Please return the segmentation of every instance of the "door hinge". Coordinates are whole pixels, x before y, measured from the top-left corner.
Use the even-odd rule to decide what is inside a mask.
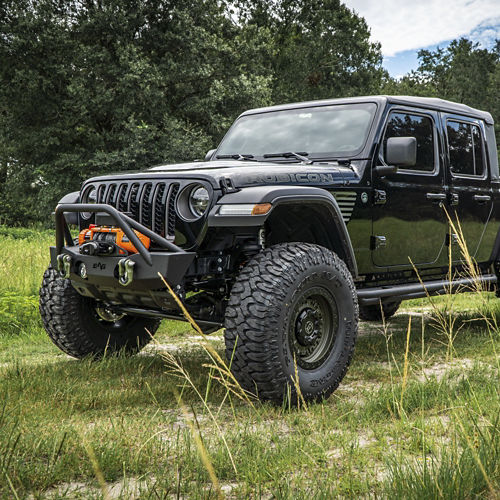
[[[375,250],[381,248],[386,247],[386,237],[381,235],[372,235],[371,238],[371,245],[370,243],[371,250]]]
[[[457,193],[450,193],[450,204],[451,206],[455,206],[459,204],[459,194]]]
[[[445,242],[446,246],[450,246],[450,244],[458,244],[459,240],[459,236],[457,234],[453,233],[447,233]]]
[[[387,199],[386,194],[387,193],[383,190],[374,190],[374,204],[377,205],[381,205],[385,204]]]

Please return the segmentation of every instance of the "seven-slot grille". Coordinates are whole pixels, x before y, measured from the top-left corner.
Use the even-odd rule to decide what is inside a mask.
[[[176,215],[175,206],[176,197],[179,191],[179,183],[175,182],[170,183],[163,181],[146,182],[129,181],[125,182],[100,184],[96,186],[97,192],[97,203],[103,203],[111,205],[121,212],[128,213],[133,219],[166,238],[171,240],[175,238]]]
[[[334,196],[338,204],[342,214],[343,219],[346,224],[348,223],[350,219],[355,205],[356,199],[356,192],[352,191],[338,191],[332,193]]]

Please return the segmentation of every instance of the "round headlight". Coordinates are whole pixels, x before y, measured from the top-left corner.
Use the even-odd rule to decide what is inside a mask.
[[[89,204],[93,204],[97,202],[97,191],[95,187],[92,186],[88,189],[87,189],[82,198],[82,203]],[[80,214],[83,219],[87,220],[91,218],[93,214],[94,213],[88,212],[81,212]]]
[[[190,209],[194,216],[199,217],[203,216],[207,209],[210,201],[209,194],[206,188],[200,186],[192,190],[189,197],[189,205]]]

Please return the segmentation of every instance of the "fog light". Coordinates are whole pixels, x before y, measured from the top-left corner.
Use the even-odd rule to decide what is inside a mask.
[[[87,279],[87,269],[85,264],[83,263],[82,263],[79,268],[79,274],[82,279]]]

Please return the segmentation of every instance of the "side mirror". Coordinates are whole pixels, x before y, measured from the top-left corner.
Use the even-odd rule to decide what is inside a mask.
[[[417,142],[415,137],[392,137],[387,140],[385,159],[387,164],[403,167],[408,167],[415,166],[417,153]]]
[[[209,161],[211,160],[213,155],[216,150],[217,149],[210,149],[205,156],[204,161]]]

